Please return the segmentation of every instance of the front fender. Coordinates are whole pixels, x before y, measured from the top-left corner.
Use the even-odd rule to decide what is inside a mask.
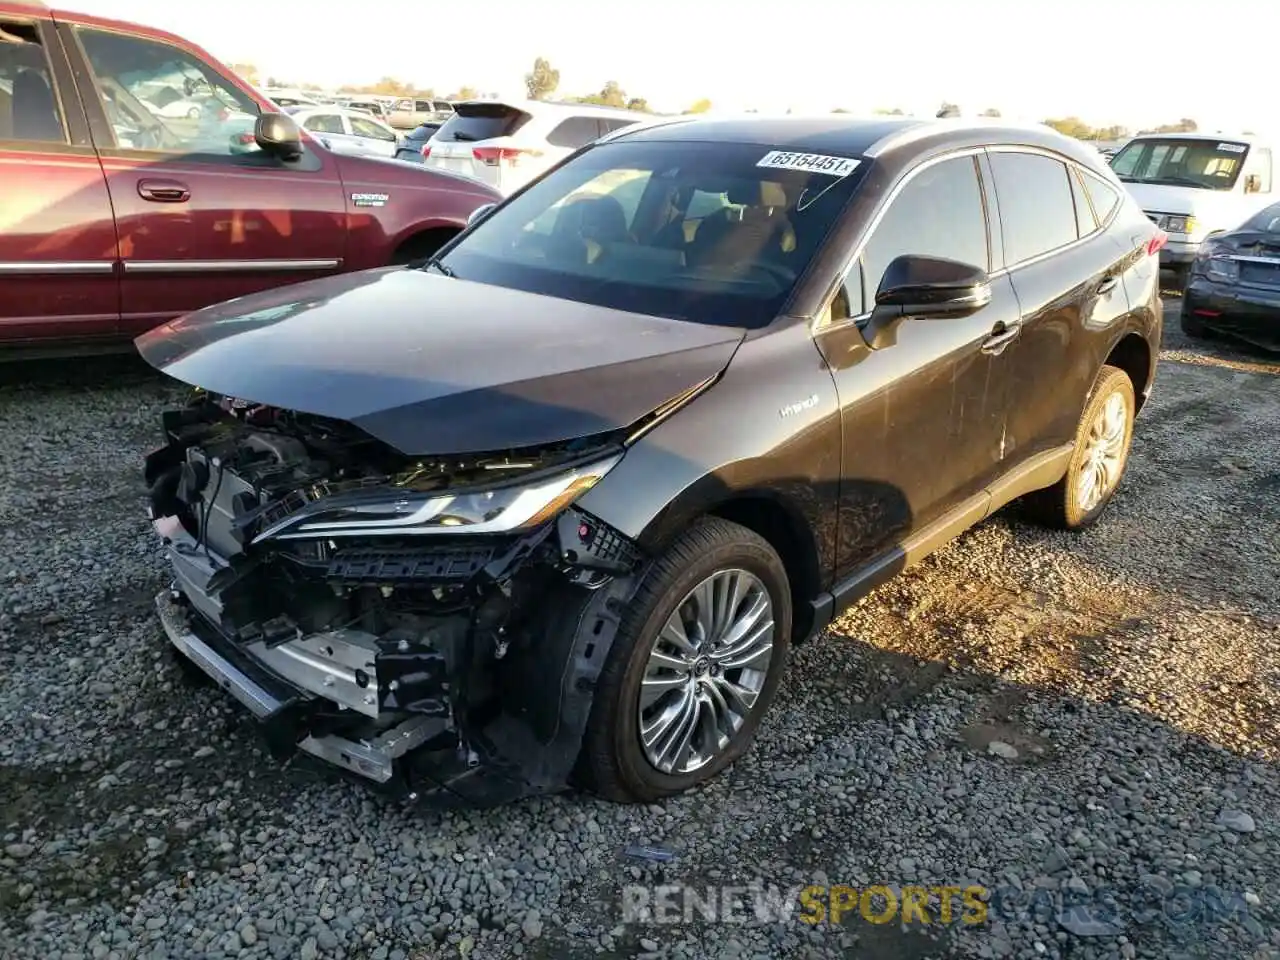
[[[745,340],[718,383],[634,443],[618,466],[579,501],[579,505],[650,551],[659,551],[694,520],[733,500],[763,499],[779,507],[811,541],[817,566],[824,574],[832,568],[841,455],[840,413],[834,383],[805,325],[799,322]]]

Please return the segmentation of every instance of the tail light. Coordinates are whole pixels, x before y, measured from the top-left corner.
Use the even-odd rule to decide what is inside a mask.
[[[1157,230],[1153,236],[1149,240],[1146,248],[1148,256],[1155,256],[1166,244],[1168,240],[1168,236],[1163,230]]]
[[[255,143],[256,139],[254,133],[239,133],[233,137],[233,142],[242,145],[247,145]]]
[[[541,155],[541,151],[508,147],[475,147],[472,155],[478,160],[489,166],[496,166],[504,162],[515,166],[522,157],[535,157]]]
[[[422,145],[420,151],[422,158],[429,158],[431,151],[431,147],[429,143]]]
[[[230,110],[224,107],[219,110],[217,117],[218,122],[223,123],[230,119]]]

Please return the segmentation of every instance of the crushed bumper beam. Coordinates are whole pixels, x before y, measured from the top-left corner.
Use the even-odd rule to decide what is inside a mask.
[[[154,599],[158,616],[168,639],[174,647],[220,687],[250,711],[258,721],[268,725],[276,718],[284,718],[293,709],[314,699],[304,691],[293,689],[280,682],[274,691],[267,689],[268,684],[255,679],[194,632],[190,627],[186,612],[169,591],[163,591]],[[440,718],[421,716],[411,718],[369,740],[356,741],[330,734],[308,735],[295,743],[297,749],[380,784],[388,784],[394,776],[396,760],[443,732],[445,725]]]

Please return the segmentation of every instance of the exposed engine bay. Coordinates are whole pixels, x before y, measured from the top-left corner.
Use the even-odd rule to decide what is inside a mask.
[[[393,793],[484,804],[562,788],[570,778],[591,703],[591,692],[642,557],[636,545],[573,504],[623,453],[624,436],[598,436],[548,448],[435,459],[405,456],[349,424],[197,391],[188,406],[164,414],[165,445],[146,459],[151,518],[173,564],[174,584],[156,602],[169,639],[187,658],[255,713],[277,757],[314,756]]]

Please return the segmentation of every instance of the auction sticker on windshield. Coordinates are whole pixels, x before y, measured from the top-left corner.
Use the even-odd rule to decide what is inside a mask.
[[[850,158],[783,151],[770,151],[755,166],[763,168],[786,169],[813,172],[838,177],[848,176],[858,167],[859,161]]]

